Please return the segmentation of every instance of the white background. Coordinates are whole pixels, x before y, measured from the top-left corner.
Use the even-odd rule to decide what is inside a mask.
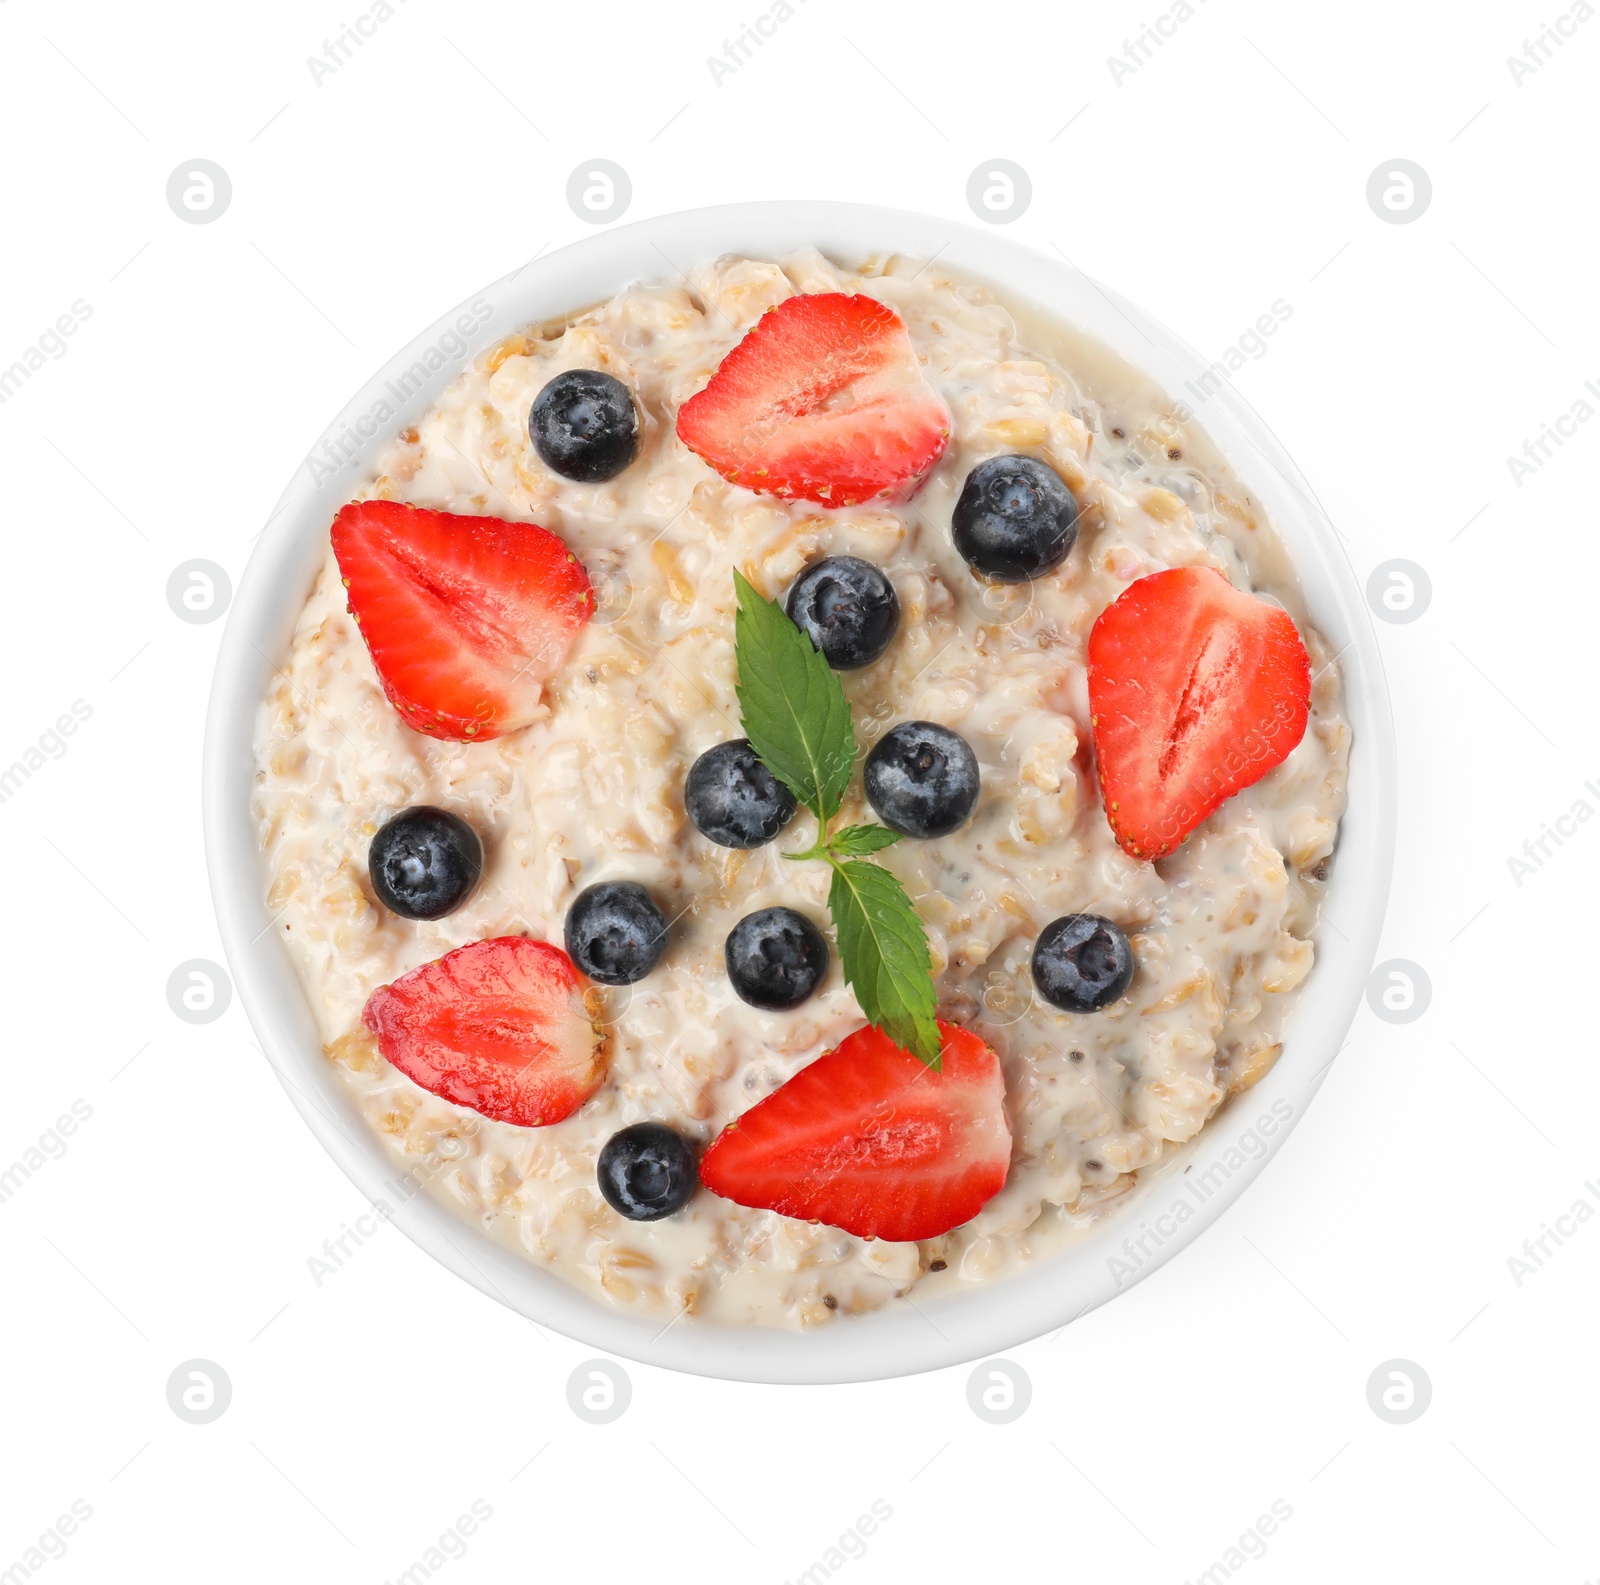
[[[892,1508],[845,1584],[963,1577],[1182,1582],[1198,1577],[1277,1499],[1293,1508],[1246,1581],[1366,1578],[1571,1581],[1600,1576],[1592,1448],[1600,1223],[1588,1222],[1518,1285],[1506,1262],[1580,1196],[1600,1206],[1593,947],[1600,823],[1583,825],[1518,885],[1506,860],[1600,780],[1593,702],[1596,422],[1518,485],[1505,459],[1599,380],[1591,161],[1600,18],[1518,85],[1506,59],[1567,4],[1208,1],[1120,85],[1105,64],[1158,3],[872,6],[802,0],[759,53],[717,84],[705,62],[766,6],[408,1],[320,85],[305,64],[365,0],[139,7],[0,0],[1,368],[81,299],[93,314],[0,411],[5,587],[2,762],[21,756],[78,699],[91,719],[2,805],[9,940],[0,1168],[21,1156],[76,1099],[94,1115],[1,1205],[0,1574],[78,1498],[93,1512],[42,1574],[68,1580],[392,1581],[477,1499],[493,1510],[443,1580],[785,1580],[800,1576],[875,1499]],[[180,623],[165,602],[168,574],[193,556],[242,572],[252,537],[330,413],[418,328],[531,255],[590,232],[564,199],[572,169],[603,156],[632,176],[630,217],[774,195],[876,201],[968,220],[968,174],[998,156],[1031,174],[1033,203],[1007,234],[1074,259],[1216,358],[1280,297],[1294,314],[1237,382],[1283,439],[1342,528],[1359,575],[1396,556],[1428,570],[1433,604],[1410,625],[1379,624],[1403,753],[1398,868],[1382,954],[1422,964],[1435,990],[1424,1018],[1394,1027],[1363,1011],[1311,1114],[1226,1221],[1148,1282],[1057,1336],[1013,1351],[1034,1386],[1028,1413],[995,1427],[967,1408],[967,1369],[844,1389],[751,1388],[630,1366],[632,1405],[612,1426],[583,1424],[566,1406],[566,1379],[593,1351],[536,1329],[447,1275],[390,1226],[318,1287],[306,1261],[367,1207],[291,1111],[238,1009],[197,1028],[168,1011],[166,978],[183,959],[220,957],[198,840],[198,752],[217,627]],[[169,172],[201,156],[230,173],[233,203],[215,224],[182,224],[164,199]],[[1384,224],[1365,200],[1369,173],[1400,156],[1430,173],[1433,203],[1413,224]],[[168,1375],[196,1356],[222,1365],[234,1396],[222,1418],[196,1427],[168,1409]],[[1421,1365],[1434,1393],[1421,1419],[1391,1426],[1367,1406],[1368,1376],[1395,1357]]]

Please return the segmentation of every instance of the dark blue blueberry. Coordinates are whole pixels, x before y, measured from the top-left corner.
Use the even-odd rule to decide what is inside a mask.
[[[609,882],[593,885],[580,892],[568,912],[565,923],[565,942],[568,955],[587,976],[602,984],[617,986],[634,983],[649,973],[659,961],[667,945],[668,924],[660,908],[643,886],[633,882]]]
[[[793,793],[761,763],[747,739],[736,739],[718,745],[699,756],[690,768],[685,785],[685,809],[694,826],[711,841],[728,848],[753,849],[771,841],[793,816],[798,805]]]
[[[455,814],[434,807],[420,806],[405,810],[384,824],[371,841],[368,856],[369,878],[380,901],[392,912],[408,919],[431,920],[446,916],[462,905],[477,883],[483,866],[483,846],[473,828]]]
[[[604,481],[616,476],[634,460],[638,449],[638,416],[629,388],[614,377],[598,371],[579,369],[559,373],[542,388],[532,406],[529,418],[530,435],[540,457],[554,472],[568,479],[588,483]]]
[[[1054,920],[1039,936],[1032,956],[1032,975],[1039,994],[1053,1006],[1075,1013],[1089,1013],[1108,1006],[1123,997],[1135,973],[1136,961],[1125,931],[1111,921],[1095,914],[1071,914]]]
[[[862,668],[881,657],[899,629],[899,602],[892,583],[881,569],[866,561],[850,556],[831,556],[808,568],[791,588],[786,601],[786,612],[835,670]]]
[[[635,1221],[653,1221],[674,1214],[688,1202],[699,1182],[695,1150],[680,1134],[660,1123],[642,1122],[625,1127],[608,1140],[600,1152],[597,1165],[598,1186],[607,1203],[622,1216]]]
[[[885,826],[914,838],[938,838],[956,830],[969,818],[977,802],[980,780],[978,764],[972,749],[960,735],[942,726],[925,720],[900,723],[885,735],[866,758],[863,777],[867,799]]]
[[[991,458],[970,471],[954,510],[952,523],[955,545],[969,565],[990,579],[1007,583],[1030,581],[1052,571],[1066,559],[1077,537],[1078,509],[1074,496],[1059,475],[1047,465],[1023,454]]]
[[[735,992],[748,1004],[768,1011],[785,1011],[798,1005],[814,993],[827,971],[830,956],[827,942],[816,925],[802,913],[783,907],[769,907],[743,917],[730,932],[725,942],[725,965]]]

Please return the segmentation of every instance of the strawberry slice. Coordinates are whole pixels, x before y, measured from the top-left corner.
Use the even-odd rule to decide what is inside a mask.
[[[1285,610],[1236,589],[1218,571],[1185,566],[1157,573],[1133,582],[1096,620],[1088,643],[1088,683],[1093,737],[1106,816],[1123,850],[1135,858],[1154,859],[1169,853],[1225,800],[1257,781],[1282,762],[1301,740],[1307,726],[1310,694],[1310,661],[1293,621]]]
[[[586,983],[564,951],[546,943],[516,936],[472,942],[412,971],[372,993],[362,1019],[376,1036],[381,1054],[410,1079],[437,1096],[492,1119],[524,1127],[544,1126],[564,1120],[596,1090],[605,1074],[608,1041],[585,1004]]]
[[[736,1203],[838,1227],[860,1237],[904,1241],[932,1238],[970,1220],[1005,1183],[1012,1149],[997,1055],[976,1035],[941,1020],[941,1070],[930,1070],[871,1025],[856,1031],[722,1131],[702,1157],[700,1176],[704,1186]]]
[[[891,309],[869,296],[827,293],[793,296],[769,311],[726,356],[706,387],[681,407],[677,435],[724,478],[755,491],[846,508],[878,497],[897,502],[910,497],[945,449],[953,422],[944,401],[923,376],[905,326]]]
[[[345,505],[334,520],[331,538],[353,613],[364,636],[385,692],[408,726],[428,736],[457,741],[486,740],[518,729],[535,719],[545,682],[555,674],[595,605],[586,572],[559,537],[536,524],[457,515],[375,499]]]

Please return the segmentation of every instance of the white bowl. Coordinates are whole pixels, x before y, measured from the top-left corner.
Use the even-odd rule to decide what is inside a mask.
[[[1261,1083],[1208,1125],[1175,1162],[1142,1184],[1079,1243],[1017,1276],[803,1333],[634,1317],[598,1301],[502,1247],[425,1194],[408,1197],[396,1220],[416,1242],[461,1277],[539,1323],[606,1352],[705,1375],[766,1382],[819,1383],[880,1378],[938,1368],[993,1354],[1069,1322],[1148,1274],[1210,1226],[1254,1178],[1306,1108],[1349,1028],[1374,957],[1390,885],[1396,776],[1391,718],[1377,645],[1358,581],[1312,491],[1267,428],[1228,385],[1206,403],[1205,429],[1264,505],[1299,572],[1311,616],[1341,660],[1353,738],[1348,803],[1325,907],[1339,928],[1320,932],[1317,963],[1295,1009],[1282,1058]],[[283,493],[242,578],[222,642],[211,695],[204,758],[204,829],[213,895],[229,963],[262,1047],[308,1126],[366,1195],[398,1207],[397,1171],[332,1074],[294,968],[270,921],[256,827],[249,808],[254,782],[252,723],[325,554],[330,521],[391,435],[424,413],[469,358],[509,332],[586,307],[631,282],[666,279],[728,251],[772,258],[808,244],[848,264],[885,251],[941,261],[1098,338],[1173,392],[1206,364],[1160,324],[1069,266],[984,231],[924,216],[867,206],[777,202],[736,205],[669,215],[601,233],[523,267],[426,330],[351,400]],[[434,348],[444,364],[383,423],[369,416],[380,397],[397,406],[388,384]],[[1255,1126],[1261,1117],[1277,1120],[1270,1136]]]

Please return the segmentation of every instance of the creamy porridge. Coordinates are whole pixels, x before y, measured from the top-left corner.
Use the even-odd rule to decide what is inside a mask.
[[[724,258],[678,285],[633,287],[566,324],[512,336],[474,361],[425,417],[382,452],[364,497],[543,526],[587,569],[595,605],[525,725],[488,741],[448,741],[415,732],[387,700],[331,551],[258,720],[256,798],[271,907],[352,1104],[430,1191],[522,1255],[623,1310],[804,1328],[880,1307],[925,1280],[944,1286],[997,1278],[1089,1225],[1275,1062],[1298,988],[1312,969],[1314,924],[1344,802],[1348,738],[1337,667],[1306,618],[1292,573],[1257,504],[1165,395],[1093,343],[1010,310],[985,289],[914,261],[878,259],[856,274],[807,251],[777,263]],[[926,929],[942,1018],[966,1027],[999,1054],[1012,1147],[1005,1184],[965,1225],[918,1243],[871,1239],[699,1191],[678,1214],[643,1223],[621,1217],[596,1188],[597,1157],[619,1128],[656,1121],[700,1146],[864,1023],[835,952],[819,990],[790,1012],[760,1011],[732,991],[723,954],[729,931],[752,911],[785,905],[828,928],[828,868],[784,859],[816,838],[817,820],[802,808],[777,841],[747,851],[712,844],[686,818],[684,778],[703,751],[744,735],[735,688],[733,569],[776,600],[821,556],[856,556],[887,573],[900,602],[900,629],[879,661],[841,674],[863,753],[899,721],[940,722],[972,746],[982,778],[975,812],[953,835],[897,842],[876,859],[902,880]],[[1288,610],[1310,657],[1310,725],[1287,759],[1222,805],[1155,864],[1124,852],[1106,819],[1093,761],[1086,651],[1095,620],[1137,579],[1178,567],[1204,567]],[[513,1127],[431,1094],[386,1062],[362,1015],[374,992],[459,946],[505,935],[561,944],[567,912],[583,889],[612,880],[642,883],[672,921],[661,963],[635,984],[587,992],[609,1038],[604,1079],[577,1111],[545,1127]],[[894,309],[950,418],[948,445],[910,498],[843,507],[753,492],[718,475],[677,437],[677,414],[767,310],[796,294],[862,293]],[[981,582],[951,540],[952,512],[973,467],[1003,453],[1036,457],[1060,475],[1078,505],[1077,543],[1053,573],[1013,584]],[[453,811],[483,838],[483,878],[459,910],[433,921],[398,917],[377,900],[367,851],[386,820],[417,804]],[[576,483],[547,467],[529,439],[529,409],[556,373],[604,370],[630,389],[638,410],[638,458],[609,481]],[[1091,1014],[1061,1011],[1033,993],[1029,955],[1050,921],[1072,914],[1104,915],[1125,930],[1138,964],[1126,996]],[[872,821],[857,773],[841,818]]]

